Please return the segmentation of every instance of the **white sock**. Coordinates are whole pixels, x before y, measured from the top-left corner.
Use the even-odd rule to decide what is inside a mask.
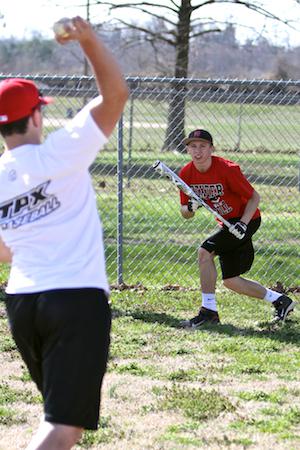
[[[217,311],[217,309],[216,298],[214,293],[202,293],[202,306],[213,311]]]
[[[267,288],[266,289],[266,294],[264,298],[264,300],[265,300],[272,303],[278,299],[282,294],[275,291],[271,290]]]

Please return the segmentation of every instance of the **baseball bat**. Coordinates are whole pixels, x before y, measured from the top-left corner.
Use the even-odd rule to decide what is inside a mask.
[[[197,201],[200,205],[204,207],[209,211],[225,225],[229,228],[229,227],[233,226],[216,211],[212,208],[200,197],[193,191],[191,187],[184,182],[181,178],[166,165],[158,160],[153,164],[152,168],[163,176],[170,180],[174,184],[189,197]]]

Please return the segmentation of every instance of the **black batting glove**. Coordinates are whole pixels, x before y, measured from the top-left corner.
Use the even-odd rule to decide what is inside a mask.
[[[234,224],[229,228],[229,232],[233,234],[236,238],[241,240],[242,239],[244,238],[247,230],[247,224],[241,221],[238,222]]]
[[[202,206],[195,200],[191,198],[188,201],[187,208],[189,212],[191,212],[195,213],[198,208]]]

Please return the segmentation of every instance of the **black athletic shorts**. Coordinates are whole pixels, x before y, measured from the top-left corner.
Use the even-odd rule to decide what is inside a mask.
[[[42,394],[44,402],[45,420],[49,422],[80,427],[93,430],[97,429],[99,417],[100,397],[102,381],[106,370],[110,340],[111,312],[107,297],[103,290],[94,288],[84,288],[80,289],[67,289],[51,290],[38,293],[6,295],[6,306],[10,325],[13,337],[24,361],[32,377]]]
[[[258,229],[261,223],[261,219],[259,216],[258,218],[251,220],[248,225],[246,234],[244,238],[240,240],[230,233],[226,225],[221,228],[202,243],[201,247],[205,249],[209,252],[214,252],[219,258],[222,274],[222,278],[226,279],[238,276],[250,270],[254,259],[254,250],[252,240],[252,236]],[[235,223],[239,221],[239,218],[229,220],[230,223]]]

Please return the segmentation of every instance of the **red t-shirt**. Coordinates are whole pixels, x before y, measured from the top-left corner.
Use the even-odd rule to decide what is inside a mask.
[[[243,174],[238,164],[220,157],[212,156],[212,163],[209,169],[205,172],[198,171],[192,161],[187,164],[180,170],[179,175],[193,190],[199,196],[210,206],[226,219],[241,217],[248,201],[252,196],[254,189]],[[180,199],[181,205],[187,205],[189,197],[180,190]],[[260,212],[258,208],[251,219],[254,219],[260,216]]]

